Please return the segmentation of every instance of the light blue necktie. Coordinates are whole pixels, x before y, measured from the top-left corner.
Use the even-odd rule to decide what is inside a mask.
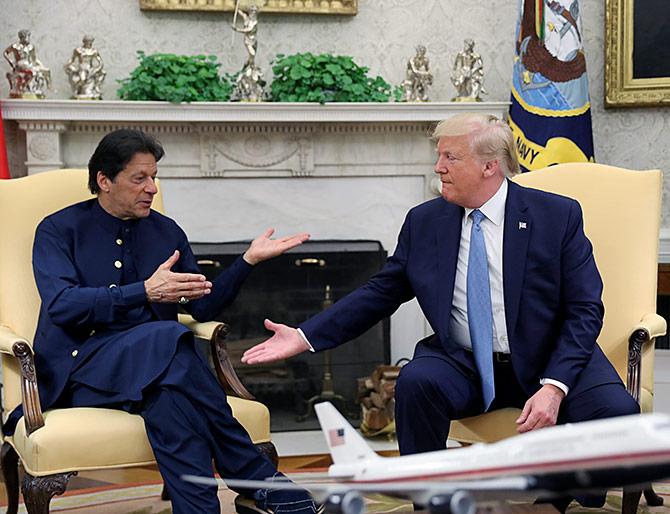
[[[485,216],[480,210],[474,210],[471,215],[473,221],[471,231],[467,275],[467,310],[470,335],[476,365],[480,375],[485,411],[489,408],[495,396],[493,365],[493,322],[487,256],[483,231],[480,225]]]

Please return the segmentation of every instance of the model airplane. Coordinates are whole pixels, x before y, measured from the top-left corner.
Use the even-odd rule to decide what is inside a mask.
[[[362,437],[332,405],[326,402],[316,405],[315,409],[333,460],[327,476],[335,482],[305,483],[300,485],[284,482],[225,481],[228,486],[254,488],[306,488],[314,494],[316,500],[325,504],[327,512],[342,514],[361,514],[366,511],[362,494],[372,492],[407,498],[421,505],[426,505],[431,514],[475,514],[475,497],[507,497],[512,494],[533,492],[560,495],[589,491],[603,491],[609,488],[632,485],[644,486],[652,481],[670,476],[670,416],[659,414],[645,414],[556,426],[529,432],[492,444],[478,444],[460,449],[451,449],[398,457],[380,457],[370,448]],[[184,478],[195,481],[211,481],[198,477]]]

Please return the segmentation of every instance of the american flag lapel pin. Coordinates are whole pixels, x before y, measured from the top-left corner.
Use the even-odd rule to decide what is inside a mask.
[[[524,221],[519,221],[518,225],[518,229],[520,230],[524,230],[527,229],[527,223]]]

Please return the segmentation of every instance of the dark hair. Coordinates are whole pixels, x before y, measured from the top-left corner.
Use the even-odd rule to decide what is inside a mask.
[[[98,171],[113,181],[118,173],[124,169],[130,160],[138,153],[145,153],[152,154],[157,162],[164,156],[164,150],[159,141],[153,137],[139,130],[127,129],[119,129],[108,134],[101,140],[90,159],[88,164],[89,174],[88,187],[93,194],[99,193],[100,189],[97,182],[97,175]]]

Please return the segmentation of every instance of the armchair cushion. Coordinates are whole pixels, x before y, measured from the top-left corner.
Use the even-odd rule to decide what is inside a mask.
[[[140,416],[117,410],[94,408],[52,409],[44,413],[45,426],[26,437],[25,424],[20,420],[13,436],[5,438],[16,450],[26,471],[35,477],[65,472],[147,465],[154,462],[154,456],[146,435],[143,420]],[[227,398],[236,419],[246,428],[255,444],[270,442],[269,411],[265,406],[257,402],[231,397]]]

